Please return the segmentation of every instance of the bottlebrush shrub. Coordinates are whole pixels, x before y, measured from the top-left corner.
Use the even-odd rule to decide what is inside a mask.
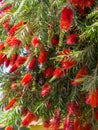
[[[19,127],[29,127],[32,123],[34,121],[41,119],[44,124],[44,126],[47,130],[51,129],[56,130],[60,129],[59,127],[63,125],[63,130],[95,130],[98,118],[98,114],[97,110],[98,104],[98,44],[98,0],[5,0],[0,0],[0,96],[0,124],[3,123],[5,127],[13,126],[11,127],[16,130],[21,128]]]

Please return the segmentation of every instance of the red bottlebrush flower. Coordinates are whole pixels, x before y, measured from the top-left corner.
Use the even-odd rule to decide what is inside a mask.
[[[3,42],[2,44],[1,42],[0,46],[0,50],[4,50],[5,47]]]
[[[12,126],[8,126],[4,129],[7,130],[14,130]]]
[[[44,49],[43,48],[40,52],[38,60],[40,64],[42,64],[46,62],[47,58],[47,51]]]
[[[76,109],[76,102],[74,101],[70,101],[68,105],[68,109],[67,107],[68,111],[69,116],[70,115],[73,115]]]
[[[64,7],[62,10],[61,16],[60,25],[61,30],[65,30],[66,31],[70,29],[73,19],[73,15],[74,17],[73,12],[71,8]]]
[[[12,7],[13,6],[9,5],[7,6],[0,11],[0,15],[4,14],[6,12],[10,11]],[[0,6],[3,6],[7,4],[6,2],[2,2],[2,4]]]
[[[68,36],[67,37],[66,43],[69,45],[73,45],[75,42],[76,44],[76,42],[78,39],[78,35],[76,34],[71,34]]]
[[[18,54],[16,53],[12,55],[10,59],[10,65],[16,64],[15,63],[17,59],[18,55]]]
[[[51,90],[51,86],[47,83],[45,83],[43,89],[42,87],[41,95],[42,97],[46,97],[50,92]]]
[[[32,45],[36,48],[38,48],[40,45],[40,38],[38,37],[36,37],[32,39]]]
[[[68,116],[67,118],[64,122],[64,129],[62,130],[77,130],[75,129],[74,128],[74,123],[72,118],[71,120]]]
[[[83,130],[83,127],[82,126],[79,118],[75,119],[74,120],[74,130]]]
[[[10,67],[9,73],[15,72],[18,68],[16,64],[15,64],[13,65],[12,65],[11,69]]]
[[[78,62],[73,59],[68,59],[70,60],[66,60],[62,61],[62,67],[66,69],[69,69],[73,67],[74,65],[75,67],[77,63]]]
[[[32,78],[32,75],[30,74],[25,74],[25,75],[21,81],[21,83],[23,86],[27,85],[31,82]]]
[[[56,113],[52,122],[52,130],[58,130],[60,126],[60,112],[59,111],[57,112]]]
[[[44,128],[46,128],[46,130],[48,130],[51,125],[50,121],[49,120],[45,120],[47,121],[44,121]]]
[[[87,124],[87,122],[83,128],[83,130],[92,130],[92,125],[91,124]]]
[[[93,107],[97,107],[98,105],[98,90],[97,88],[95,92],[94,90],[94,92],[90,94],[89,92],[89,94],[86,98],[86,104],[90,104],[92,108]]]
[[[16,83],[12,83],[10,87],[12,88],[10,89],[16,90],[17,88],[17,84]]]
[[[51,66],[51,67],[46,68],[43,73],[44,73],[44,76],[45,78],[53,76],[54,69],[55,68]]]
[[[16,102],[17,100],[17,98],[12,98],[14,99],[11,99],[5,108],[5,110],[8,110],[12,108]]]
[[[59,62],[63,62],[65,58],[66,59],[69,58],[69,54],[71,53],[71,50],[66,48],[67,49],[62,50],[58,55],[58,56],[62,57],[58,59],[60,59]]]
[[[68,56],[70,52],[71,54],[71,50],[67,48],[65,49],[60,53],[63,55],[67,56],[66,59]]]
[[[10,19],[9,18],[7,19],[3,22],[3,28],[6,30],[8,30],[9,26],[9,21]]]
[[[13,36],[11,36],[7,38],[6,42],[9,46],[13,47],[14,46],[20,47],[21,45],[21,41],[17,38]]]
[[[25,48],[27,52],[30,48],[30,44],[26,44]]]
[[[94,112],[95,116],[95,118],[98,122],[98,110],[97,108]]]
[[[18,24],[13,26],[8,32],[8,35],[14,35],[17,30],[23,25],[26,23],[22,22],[19,22]]]
[[[32,60],[30,62],[28,66],[28,70],[34,69],[34,68],[36,64],[36,56],[34,56]]]
[[[79,7],[79,8],[83,10],[87,7],[90,7],[94,5],[95,0],[84,0],[86,1],[82,0],[81,1],[77,0],[70,0],[73,6]]]
[[[50,108],[52,104],[51,101],[47,101],[46,106],[47,110],[48,109]]]
[[[53,77],[61,78],[64,74],[63,69],[61,68],[56,68],[54,72],[53,73]]]
[[[72,85],[75,86],[76,86],[84,81],[84,79],[83,78],[88,75],[88,68],[85,66],[83,66],[83,68],[82,66],[76,75],[75,79],[72,81]],[[78,79],[79,81],[77,81]],[[81,80],[79,80],[79,79],[80,79]]]
[[[22,121],[22,125],[25,126],[29,126],[30,123],[36,119],[36,115],[33,113],[29,112],[24,118]]]
[[[23,56],[18,56],[18,57],[16,61],[16,65],[18,66],[22,66],[20,65],[24,64],[27,59],[27,57]]]
[[[28,110],[25,106],[22,111],[22,114],[23,116],[27,115],[28,111]]]
[[[5,67],[8,67],[10,63],[10,58],[9,60],[6,56],[5,61]]]
[[[54,46],[58,46],[59,42],[59,35],[57,33],[52,39],[51,42],[53,47]]]
[[[0,53],[0,65],[2,65],[3,64],[6,57],[7,56],[3,53]]]

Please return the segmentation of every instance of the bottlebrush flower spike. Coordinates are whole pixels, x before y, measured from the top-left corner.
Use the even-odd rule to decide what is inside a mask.
[[[90,107],[94,107],[93,108],[98,106],[98,90],[97,88],[94,92],[90,93],[89,94],[86,98],[86,104],[90,104],[92,106]]]
[[[43,73],[45,78],[53,76],[54,68],[53,66],[46,68]]]
[[[71,119],[68,117],[67,117],[64,122],[64,129],[62,130],[77,130],[75,129],[74,128],[74,124],[73,119]]]
[[[13,8],[11,7],[13,6],[9,5],[5,7],[1,10],[0,11],[0,15],[4,14],[4,13],[9,11]],[[1,7],[8,4],[6,3],[8,2],[2,2],[1,6],[0,4]]]
[[[25,75],[21,81],[22,86],[26,86],[27,85],[31,82],[32,78],[32,75],[30,74],[25,74]]]
[[[9,71],[9,73],[15,72],[18,68],[16,64],[15,64],[13,65],[12,65]]]
[[[64,59],[66,59],[69,58],[69,55],[71,53],[71,50],[67,48],[63,50],[57,55],[60,56],[61,58],[58,59],[59,60],[59,62],[63,62],[64,61]],[[59,59],[60,59],[60,60]]]
[[[42,87],[41,95],[43,98],[47,96],[50,92],[51,90],[51,86],[47,83],[45,83],[43,89]]]
[[[17,85],[16,83],[12,83],[10,87],[12,88],[10,89],[16,90],[18,86]]]
[[[62,77],[64,73],[62,68],[56,68],[54,72],[53,71],[53,76],[55,76],[57,78],[61,78]]]
[[[3,22],[3,28],[6,30],[10,29],[9,28],[9,23],[10,19],[9,18],[7,19]]]
[[[78,39],[78,35],[76,34],[69,34],[71,35],[67,36],[66,42],[68,45],[72,45],[76,43]]]
[[[47,101],[46,104],[46,108],[48,109],[52,106],[52,102],[51,101]]]
[[[0,65],[2,65],[4,63],[6,56],[4,53],[0,53]]]
[[[4,129],[7,130],[14,130],[12,126],[8,126]]]
[[[69,115],[73,115],[76,109],[76,102],[74,101],[70,101],[68,104],[67,110],[68,108],[68,113]]]
[[[15,63],[17,59],[18,55],[18,54],[16,53],[12,55],[10,59],[10,65],[16,64]]]
[[[60,112],[59,111],[57,112],[56,113],[53,120],[51,126],[52,124],[52,130],[58,130],[60,126]]]
[[[59,35],[57,34],[52,38],[51,42],[53,47],[56,46],[58,46],[59,42]]]
[[[67,61],[67,59],[62,61],[62,67],[66,69],[70,69],[75,66],[77,65],[77,61],[75,61],[75,60],[71,58],[72,59],[68,59]]]
[[[82,130],[92,130],[92,125],[87,123],[86,122],[85,127],[84,125]]]
[[[27,52],[30,48],[30,44],[26,44],[25,48]]]
[[[5,108],[5,110],[8,110],[12,108],[15,104],[17,100],[17,98],[14,98],[10,100]]]
[[[27,115],[28,111],[28,110],[25,106],[22,111],[22,114],[23,116]]]
[[[86,1],[80,0],[82,1],[76,0],[70,0],[72,5],[78,7],[83,10],[87,7],[90,7],[94,5],[95,1],[96,0],[84,0]]]
[[[29,126],[29,125],[31,122],[36,120],[36,115],[34,113],[28,112],[28,113],[24,118],[22,121],[22,125],[25,126]]]
[[[8,32],[8,35],[14,35],[17,30],[23,25],[26,23],[22,22],[19,22],[18,24],[13,26]]]
[[[83,130],[83,128],[79,118],[75,118],[77,119],[74,119],[74,129],[72,130]]]
[[[74,17],[73,12],[71,8],[64,7],[62,10],[60,22],[60,26],[61,30],[69,31],[68,30],[70,29],[73,19],[73,15]]]
[[[10,63],[10,59],[9,58],[8,59],[6,55],[5,62],[5,67],[8,67]]]
[[[14,36],[8,36],[7,40],[6,38],[6,43],[10,46],[12,47],[16,45],[18,47],[22,46],[21,45],[21,41],[17,38]]]
[[[24,64],[27,59],[27,57],[23,56],[18,56],[18,57],[16,61],[16,65],[18,66],[22,66],[20,65]]]
[[[0,51],[4,50],[5,48],[4,43],[0,43]]]
[[[94,112],[95,116],[95,118],[98,122],[98,110],[97,108]]]
[[[33,56],[33,57],[28,66],[28,70],[34,69],[34,68],[36,64],[36,56]]]
[[[58,78],[62,78],[66,72],[64,72],[66,71],[61,68],[56,68],[53,73],[53,77],[51,78],[49,82],[51,82]]]
[[[83,78],[88,75],[88,68],[85,66],[83,66],[83,68],[82,66],[76,75],[75,79],[73,80],[72,81],[72,85],[75,86],[76,86],[84,81],[84,79]],[[79,81],[79,79],[80,79],[80,80]]]
[[[38,60],[40,64],[44,64],[46,62],[47,58],[47,51],[45,49],[41,49]]]
[[[38,48],[40,45],[40,38],[38,37],[34,37],[32,40],[32,45],[36,48]]]
[[[51,125],[51,124],[50,120],[45,120],[44,123],[44,128],[47,130],[48,130]]]

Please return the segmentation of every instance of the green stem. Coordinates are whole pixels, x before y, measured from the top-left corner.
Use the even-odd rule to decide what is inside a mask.
[[[62,46],[63,44],[63,40],[65,32],[63,31],[60,32],[60,33],[59,46]]]

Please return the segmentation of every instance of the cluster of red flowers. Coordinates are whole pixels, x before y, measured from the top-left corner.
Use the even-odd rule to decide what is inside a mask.
[[[71,4],[76,7],[79,8],[79,12],[82,14],[85,8],[93,6],[95,2],[95,0],[80,0],[82,1],[78,0],[70,0]]]
[[[92,125],[90,124],[85,122],[85,124],[82,124],[79,118],[74,119],[74,120],[69,117],[67,117],[64,124],[64,130],[92,130]]]
[[[5,6],[2,10],[0,10],[0,15],[1,15],[9,11],[12,9],[12,6],[11,5],[7,5],[7,3],[6,2],[2,2],[0,6],[2,6],[2,7]],[[7,5],[7,6],[6,6]]]

